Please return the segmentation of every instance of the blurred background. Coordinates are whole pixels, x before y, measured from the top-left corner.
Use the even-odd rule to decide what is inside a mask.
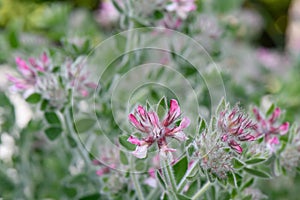
[[[116,9],[104,13],[102,3],[106,1],[92,0],[0,0],[0,122],[1,126],[0,153],[0,197],[22,198],[25,194],[35,199],[72,199],[79,194],[86,195],[80,187],[85,184],[89,191],[97,191],[98,186],[93,183],[88,183],[84,176],[70,177],[67,162],[70,158],[67,154],[63,156],[50,145],[43,148],[44,140],[41,135],[33,134],[42,125],[32,121],[32,112],[29,106],[22,102],[21,97],[12,93],[7,89],[9,84],[6,80],[5,74],[14,72],[16,68],[14,61],[16,55],[37,55],[42,51],[52,51],[73,57],[84,54],[100,42],[113,35],[128,28],[122,18],[116,13]],[[197,0],[197,10],[185,25],[180,31],[187,34],[203,44],[222,70],[222,76],[225,83],[228,100],[234,103],[240,101],[244,106],[254,103],[258,104],[263,100],[270,99],[286,110],[286,120],[293,122],[299,120],[300,112],[300,0],[228,0],[224,1],[214,0],[207,1]],[[297,199],[300,182],[300,176],[293,174],[287,177],[280,176],[268,181],[261,181],[258,188],[271,199]],[[149,17],[140,15],[147,6],[147,3],[134,9],[138,22],[134,26],[139,27],[153,23]],[[21,135],[14,136],[16,126]],[[188,73],[186,68],[182,67],[182,71]],[[26,162],[34,163],[34,169],[30,164]],[[29,155],[30,161],[26,160]]]

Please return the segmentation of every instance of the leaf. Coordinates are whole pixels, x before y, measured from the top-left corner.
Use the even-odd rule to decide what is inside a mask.
[[[205,120],[201,118],[199,125],[199,130],[198,131],[199,135],[204,132],[207,126]]]
[[[189,186],[187,192],[185,193],[186,195],[191,197],[192,196],[197,192],[199,188],[197,179],[196,181],[192,182]]]
[[[166,188],[166,183],[165,182],[161,176],[158,170],[156,172],[156,178],[157,178],[160,185],[165,191],[167,187]]]
[[[176,194],[177,199],[180,200],[189,200],[192,199],[184,195],[180,194]]]
[[[241,190],[243,190],[253,185],[254,181],[254,178],[252,178],[244,184],[243,185],[241,188]]]
[[[112,2],[114,6],[118,11],[119,13],[123,13],[123,9],[119,6],[119,4],[117,0],[112,0]]]
[[[128,165],[129,162],[128,161],[126,154],[122,151],[120,149],[120,160],[123,165]]]
[[[228,176],[228,183],[229,183],[236,188],[240,187],[242,182],[242,178],[239,174],[235,173],[229,173]]]
[[[81,119],[75,122],[74,125],[75,129],[77,133],[83,133],[88,131],[89,130],[95,125],[96,122],[97,121],[91,118],[84,118],[82,119]]]
[[[77,146],[76,142],[73,138],[68,135],[67,138],[68,142],[70,146],[70,147],[75,148]]]
[[[55,112],[46,112],[45,114],[45,118],[48,123],[53,125],[54,124],[60,125],[61,123],[59,118]]]
[[[45,132],[45,133],[48,138],[49,139],[53,141],[54,140],[62,133],[62,128],[60,127],[50,127],[46,129]]]
[[[26,99],[27,102],[31,104],[37,104],[41,99],[41,95],[37,93],[34,93],[32,94],[28,97]]]
[[[265,172],[258,170],[245,167],[244,170],[248,173],[257,177],[264,178],[271,178],[271,176]]]
[[[273,102],[272,104],[269,108],[266,113],[266,116],[270,116],[274,111],[275,109],[275,105]]]
[[[266,161],[266,159],[264,158],[255,158],[251,159],[248,160],[244,162],[247,164],[252,165],[260,163]]]
[[[166,97],[162,97],[159,101],[157,105],[156,112],[158,115],[160,119],[162,119],[166,113],[167,107],[167,102]]]
[[[224,97],[221,98],[223,99],[221,99],[219,104],[216,109],[216,113],[217,115],[222,111],[226,109],[226,102]]]
[[[156,21],[157,20],[162,19],[164,16],[163,12],[159,10],[155,10],[153,13],[153,15]]]
[[[236,158],[234,158],[233,161],[233,165],[234,169],[239,169],[243,168],[245,164],[243,162]]]
[[[125,148],[130,151],[134,151],[136,147],[136,145],[134,145],[127,141],[127,140],[129,137],[130,136],[121,135],[123,136],[119,136],[119,143]]]
[[[176,182],[179,183],[181,179],[182,179],[186,172],[188,167],[188,161],[186,156],[185,156],[179,160],[179,161],[174,164],[176,165],[173,165],[173,169]]]

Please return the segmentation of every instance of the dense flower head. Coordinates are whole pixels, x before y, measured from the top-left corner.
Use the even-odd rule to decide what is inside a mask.
[[[226,146],[223,142],[218,139],[220,133],[215,131],[211,132],[211,131],[206,130],[198,137],[197,137],[191,145],[196,149],[192,156],[193,157],[200,160],[200,167],[205,170],[209,173],[214,175],[222,179],[226,178],[228,173],[234,170],[232,164],[232,160],[235,156],[234,152],[229,152],[225,150]]]
[[[176,139],[180,141],[185,141],[187,138],[183,131],[189,124],[190,120],[186,117],[183,118],[178,126],[174,124],[179,120],[181,115],[181,111],[177,101],[173,99],[170,102],[170,108],[167,114],[163,120],[160,120],[156,112],[152,111],[146,111],[143,106],[138,106],[134,114],[129,114],[129,119],[132,125],[139,131],[146,134],[146,137],[141,140],[133,136],[128,137],[128,141],[131,143],[137,145],[136,149],[132,154],[138,158],[145,158],[147,154],[148,149],[152,144],[157,143],[161,156],[167,157],[171,151],[173,152],[177,150],[168,147],[167,142],[168,137]]]
[[[289,123],[287,122],[281,123],[279,122],[279,118],[281,114],[281,111],[279,107],[275,108],[273,112],[269,118],[265,117],[259,110],[257,107],[253,107],[253,112],[256,118],[257,122],[257,126],[256,133],[258,137],[264,137],[265,142],[270,150],[274,152],[275,145],[278,145],[279,143],[278,135],[284,135],[288,132],[289,128]]]
[[[245,114],[240,110],[238,106],[237,106],[230,110],[225,110],[220,112],[217,125],[218,129],[221,133],[221,139],[222,141],[227,143],[233,150],[240,154],[244,151],[243,150],[239,142],[248,141],[252,141],[256,139],[257,138],[254,134],[254,132],[257,128],[255,123]]]

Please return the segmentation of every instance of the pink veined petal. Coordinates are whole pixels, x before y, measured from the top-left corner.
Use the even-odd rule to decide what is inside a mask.
[[[273,138],[269,138],[267,141],[268,144],[272,145],[276,145],[280,143],[278,138],[276,137],[271,137]]]
[[[46,53],[47,52],[43,52],[43,54],[41,56],[41,60],[44,65],[48,65],[49,58],[48,57]]]
[[[175,99],[171,99],[173,100],[170,100],[170,108],[167,115],[163,121],[163,125],[165,126],[169,126],[172,123],[180,116],[180,108],[177,101]]]
[[[175,132],[173,136],[174,138],[180,141],[184,141],[188,139],[186,135],[185,136],[184,132],[180,131],[179,132]]]
[[[147,120],[146,119],[147,115],[146,117],[146,112],[144,108],[140,105],[139,105],[137,109],[137,110],[139,114],[143,120]]]
[[[232,140],[232,141],[229,142],[229,146],[238,153],[241,154],[243,150],[241,146],[236,142]]]
[[[183,129],[189,126],[190,122],[189,118],[185,117],[184,117],[181,122],[180,124],[180,128]]]
[[[279,117],[281,112],[280,108],[277,107],[273,112],[272,115],[269,120],[270,123],[274,123],[278,118]]]
[[[16,89],[18,89],[23,90],[28,88],[29,86],[22,80],[10,75],[7,75],[7,79],[13,83]]]
[[[253,108],[253,112],[258,122],[261,121],[262,118],[260,114],[258,109],[255,107]]]
[[[160,126],[159,119],[156,113],[154,112],[149,112],[148,114],[148,118],[152,126],[157,127],[159,127]]]
[[[228,140],[228,136],[229,135],[225,134],[221,137],[221,141],[226,142]]]
[[[170,116],[174,116],[174,118],[177,118],[180,114],[180,108],[177,101],[175,99],[171,99],[170,101],[170,105],[169,114]]]
[[[44,72],[45,70],[42,66],[38,65],[35,59],[33,58],[29,58],[28,60],[32,66],[38,70],[39,71]]]
[[[145,144],[145,142],[140,140],[139,139],[132,136],[131,136],[126,140],[129,142],[136,145],[140,146]]]
[[[31,69],[29,67],[26,62],[19,57],[15,57],[17,58],[15,59],[17,66],[18,64],[18,70],[23,74],[21,75],[27,76],[31,75],[33,73]]]
[[[129,114],[129,116],[128,116],[130,121],[135,127],[139,129],[140,127],[140,123],[139,122],[133,114]]]
[[[287,122],[283,123],[279,128],[280,132],[280,135],[284,135],[288,132],[289,128],[289,122]]]
[[[239,139],[241,141],[251,141],[255,140],[255,137],[253,135],[247,134],[248,135],[240,136]]]
[[[147,155],[148,145],[144,145],[140,146],[137,146],[134,152],[132,152],[133,155],[138,158],[142,159],[146,157]]]

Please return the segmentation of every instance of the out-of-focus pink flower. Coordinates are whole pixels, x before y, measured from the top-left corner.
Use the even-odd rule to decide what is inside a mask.
[[[181,19],[186,19],[189,13],[190,12],[196,10],[197,7],[194,0],[171,0],[172,3],[166,6],[166,10],[169,12],[176,12],[177,16]]]
[[[257,51],[257,56],[259,63],[267,68],[274,70],[282,68],[283,66],[287,66],[289,65],[289,61],[287,56],[283,55],[278,52],[269,50],[270,49],[263,48],[259,48]]]
[[[111,0],[105,0],[101,2],[100,8],[96,16],[96,21],[100,23],[99,24],[103,26],[103,27],[107,27],[111,26],[119,19],[120,15],[120,14],[113,4]]]
[[[156,112],[151,111],[149,112],[145,110],[142,106],[138,106],[134,114],[129,114],[129,120],[134,127],[141,132],[146,134],[146,137],[141,140],[132,136],[127,139],[130,143],[137,145],[136,150],[132,153],[138,158],[145,158],[147,155],[147,150],[152,144],[156,142],[160,151],[160,156],[166,157],[176,150],[168,147],[167,144],[167,137],[175,138],[180,141],[185,141],[187,138],[183,131],[189,125],[190,121],[187,117],[183,118],[178,126],[175,125],[175,123],[179,118],[181,114],[180,108],[176,100],[172,99],[170,102],[170,108],[165,118],[161,122]]]
[[[43,73],[47,70],[48,70],[50,63],[49,59],[46,53],[42,53],[40,59],[30,58],[28,60],[30,64],[29,65],[26,61],[19,57],[16,57],[15,62],[16,60],[17,68],[18,70],[21,75],[20,79],[10,75],[7,75],[8,80],[12,82],[13,84],[13,89],[18,90],[24,91],[28,89],[33,88],[37,82],[38,77],[38,73]]]
[[[67,74],[69,82],[71,88],[74,88],[74,90],[79,92],[80,93],[82,97],[87,97],[89,94],[89,89],[95,89],[97,88],[97,84],[89,81],[89,73],[87,72],[82,72],[83,70],[84,65],[81,63],[80,62],[78,63],[74,62],[76,63],[69,63],[67,66]]]
[[[243,150],[241,146],[238,142],[241,141],[252,141],[256,139],[256,138],[253,133],[256,129],[256,124],[251,121],[253,120],[249,119],[236,105],[236,107],[231,110],[232,111],[227,110],[220,112],[218,120],[218,128],[221,130],[222,134],[221,139],[222,141],[227,143],[233,150],[240,154],[244,151]]]
[[[281,124],[278,120],[281,114],[281,110],[277,106],[269,118],[267,118],[263,115],[262,114],[257,107],[253,107],[253,112],[255,116],[258,123],[257,122],[257,127],[256,131],[258,136],[263,136],[268,147],[272,152],[275,150],[275,145],[277,145],[280,143],[278,138],[277,135],[284,135],[288,132],[289,128],[289,123],[285,122]]]

